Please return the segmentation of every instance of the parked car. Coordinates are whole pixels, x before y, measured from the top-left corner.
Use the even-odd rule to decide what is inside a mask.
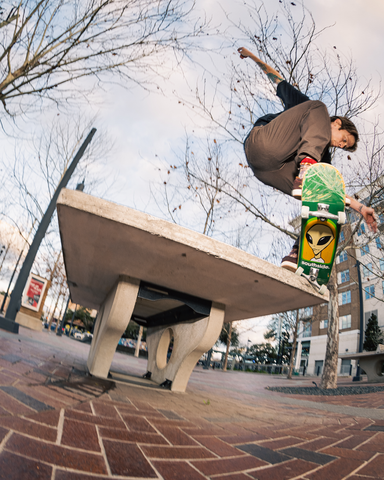
[[[73,337],[78,340],[82,340],[84,335],[81,331],[76,331],[73,333]]]
[[[77,340],[78,340],[84,343],[91,343],[93,336],[94,335],[89,332],[83,332],[79,330],[75,330],[73,333],[73,337]]]
[[[85,343],[90,343],[92,342],[93,334],[92,334],[89,332],[84,332],[83,334],[83,338],[80,340]]]

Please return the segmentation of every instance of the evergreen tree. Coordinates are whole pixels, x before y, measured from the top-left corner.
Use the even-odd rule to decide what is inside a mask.
[[[373,312],[369,318],[365,333],[365,338],[363,346],[363,349],[367,351],[374,351],[377,349],[377,345],[383,343],[383,335],[380,328],[378,324],[377,316]]]
[[[95,320],[95,318],[91,317],[90,313],[87,308],[81,306],[81,307],[77,308],[73,317],[74,312],[70,309],[68,309],[65,316],[65,320],[64,324],[71,324],[72,318],[72,316],[74,321],[79,320],[82,322],[86,331],[91,331]]]
[[[250,357],[254,357],[256,363],[263,364],[272,364],[276,362],[277,356],[277,350],[274,346],[269,343],[263,343],[261,344],[255,344],[251,346],[248,350],[247,355]]]

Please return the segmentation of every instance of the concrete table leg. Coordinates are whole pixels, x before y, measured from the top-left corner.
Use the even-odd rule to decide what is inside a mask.
[[[137,298],[140,282],[139,280],[125,276],[120,276],[116,284],[110,291],[99,312],[97,324],[95,329],[87,364],[90,374],[107,379],[110,368],[119,340],[127,327],[133,312]]]
[[[368,379],[368,382],[373,383],[384,383],[384,377],[382,371],[383,367],[383,363],[384,359],[382,354],[379,358],[375,358],[374,356],[366,358],[360,358],[359,362],[361,369],[363,369],[367,375]]]
[[[225,306],[217,303],[213,303],[209,317],[203,319],[193,323],[178,324],[167,327],[153,327],[147,329],[148,361],[148,369],[152,374],[151,379],[160,384],[167,380],[172,381],[171,391],[184,392],[194,367],[201,356],[212,347],[219,337],[223,324],[225,312]],[[170,359],[167,361],[168,348],[172,338],[173,336],[173,347]]]

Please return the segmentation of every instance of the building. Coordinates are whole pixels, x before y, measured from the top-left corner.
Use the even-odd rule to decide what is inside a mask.
[[[352,212],[349,215],[349,222],[342,229],[339,245],[347,247],[336,257],[336,265],[339,294],[339,354],[359,352],[360,334],[360,321],[361,315],[363,322],[363,332],[372,313],[377,316],[379,325],[384,330],[384,217],[383,213],[384,201],[384,189],[381,183],[373,193],[375,209],[379,214],[380,222],[379,232],[375,235],[368,231],[364,223],[358,223],[360,218]],[[318,307],[308,308],[299,312],[301,321],[299,326],[295,365],[296,370],[301,372],[305,369],[306,374],[313,375],[321,375],[324,363],[327,341],[328,311],[328,304],[324,303]],[[338,375],[356,375],[356,361],[338,359]],[[369,200],[368,191],[365,189],[358,192],[359,201],[366,204]],[[348,241],[352,234],[352,242]]]

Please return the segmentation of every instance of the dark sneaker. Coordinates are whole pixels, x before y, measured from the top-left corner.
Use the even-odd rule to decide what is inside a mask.
[[[298,256],[298,247],[295,245],[292,249],[290,253],[282,259],[281,267],[291,271],[294,272],[297,270]]]
[[[293,188],[291,194],[294,198],[299,199],[301,199],[302,193],[302,179],[298,177],[296,177],[293,184]]]

